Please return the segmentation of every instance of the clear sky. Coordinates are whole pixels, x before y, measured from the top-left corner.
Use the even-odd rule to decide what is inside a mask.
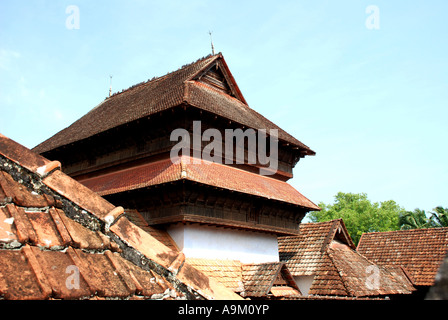
[[[302,159],[296,166],[291,184],[314,202],[332,203],[337,192],[367,193],[370,200],[377,202],[393,199],[407,210],[418,208],[429,211],[437,205],[448,207],[448,63],[448,1],[353,0],[325,1],[132,1],[36,0],[28,1],[0,0],[0,132],[5,135],[31,148],[72,123],[98,104],[108,95],[110,75],[114,92],[174,70],[211,53],[209,29],[212,33],[216,52],[222,52],[244,96],[251,107],[265,116],[314,150],[318,155]]]

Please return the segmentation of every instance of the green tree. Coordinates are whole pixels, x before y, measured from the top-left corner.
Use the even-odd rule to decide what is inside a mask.
[[[433,227],[434,226],[431,220],[427,218],[425,211],[417,208],[413,211],[407,211],[401,214],[399,218],[399,223],[401,231],[402,230],[416,229]]]
[[[379,203],[372,203],[367,197],[365,193],[356,194],[339,192],[335,197],[335,202],[331,204],[318,203],[322,210],[310,213],[308,216],[312,222],[320,222],[342,218],[353,241],[357,244],[362,234],[366,232],[379,232],[395,230],[399,230],[399,216],[405,212],[395,201],[390,200]]]
[[[448,227],[448,208],[444,208],[440,206],[437,207],[433,209],[436,212],[431,212],[431,216],[430,218],[432,222],[435,227]]]

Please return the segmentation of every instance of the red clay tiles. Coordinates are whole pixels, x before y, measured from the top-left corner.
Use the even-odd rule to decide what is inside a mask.
[[[127,218],[133,223],[143,230],[148,233],[157,240],[169,248],[174,251],[179,251],[178,247],[167,231],[150,226],[143,217],[137,210],[131,209],[126,209],[125,213]]]
[[[9,244],[13,242],[17,242],[18,238],[14,231],[15,231],[13,226],[14,220],[7,211],[6,207],[2,209],[0,206],[0,243],[7,244]]]
[[[214,278],[228,288],[236,292],[242,292],[244,289],[242,279],[242,264],[240,261],[232,260],[209,259],[193,258],[187,258],[187,261],[196,268],[200,270],[207,275]]]
[[[18,163],[23,167],[29,170],[34,173],[37,173],[37,168],[44,166],[51,162],[36,153],[32,153],[25,147],[21,145],[1,134],[0,135],[0,150],[2,150],[2,155],[11,160]]]
[[[172,250],[158,241],[145,231],[137,227],[126,218],[124,217],[111,227],[111,231],[113,232],[126,242],[127,245],[136,249],[150,259],[160,265],[170,270],[170,267],[178,279],[200,293],[202,295],[207,298],[228,299],[237,299],[238,297],[225,287],[209,278],[184,260],[183,254]]]
[[[299,236],[279,238],[280,258],[286,263],[215,265],[186,259],[163,233],[131,223],[122,207],[116,207],[62,173],[56,165],[33,155],[29,150],[0,135],[0,222],[0,298],[11,299],[173,298],[238,299],[237,292],[246,297],[300,297],[293,281],[294,276],[315,275],[310,292],[311,296],[361,297],[411,293],[413,289],[406,272],[417,279],[423,275],[428,277],[427,265],[434,267],[426,256],[424,265],[415,273],[408,264],[405,269],[374,264],[356,251],[341,219],[319,224],[301,224]],[[230,184],[222,177],[232,173],[218,166],[207,165],[210,170],[199,169],[198,164],[185,164],[186,179],[234,190],[240,190],[258,195],[283,197],[282,189],[257,189],[251,185],[252,175],[237,183]],[[418,241],[424,244],[418,253],[425,251],[434,259],[446,253],[447,228],[433,231],[418,231]],[[172,181],[180,174],[177,167],[162,163],[162,167],[148,168],[156,181]],[[400,240],[382,235],[378,241],[380,248],[397,249]],[[370,266],[377,270],[380,281],[373,289],[368,281]],[[412,239],[405,237],[415,256],[417,246]],[[134,213],[131,220],[140,225],[138,213]],[[373,236],[363,235],[362,241],[372,241]],[[27,163],[27,167],[21,165],[16,157]],[[390,256],[385,255],[388,263],[392,261]]]
[[[239,169],[225,165],[202,160],[199,164],[194,163],[193,158],[187,157],[181,157],[181,163],[173,164],[171,159],[164,160],[131,168],[97,177],[81,180],[79,181],[92,190],[101,195],[106,195],[184,179],[212,186],[285,202],[308,208],[312,210],[320,210],[317,206],[286,182],[252,173]]]
[[[394,268],[386,268],[374,264],[355,250],[341,219],[326,222],[301,224],[298,236],[279,237],[279,245],[280,259],[285,262],[293,277],[314,276],[308,294],[312,296],[349,296],[354,297],[381,296],[399,294],[410,294],[415,290],[410,281],[403,270]],[[370,285],[373,280],[378,280],[374,285]]]
[[[115,207],[103,198],[99,197],[91,190],[81,185],[77,182],[61,171],[56,171],[43,179],[43,183],[59,194],[65,197],[86,210],[94,214],[99,218],[104,221],[104,219]]]
[[[351,248],[333,240],[328,251],[331,259],[339,273],[346,289],[350,296],[374,296],[398,294],[408,294],[415,290],[410,281],[406,276],[401,269],[386,268],[381,266],[375,265],[366,258]]]
[[[0,265],[0,279],[1,277],[0,286],[1,284],[0,295],[6,299],[18,299],[22,300],[35,299],[44,299],[48,297],[41,288],[37,278],[27,258],[24,254],[22,249],[18,250],[0,250],[0,261],[3,261]],[[20,269],[20,273],[16,271]],[[6,261],[9,263],[4,263]]]
[[[0,299],[54,299],[139,298],[168,299],[183,298],[238,299],[237,295],[222,285],[209,280],[206,276],[183,260],[179,253],[165,246],[149,234],[127,220],[123,208],[114,206],[80,184],[60,172],[59,167],[37,157],[27,149],[0,135],[0,233]],[[16,157],[28,161],[27,168],[22,166]],[[32,165],[33,158],[40,165]],[[41,171],[33,173],[29,169]],[[42,169],[47,164],[46,170]]]
[[[434,283],[435,276],[444,258],[448,251],[448,228],[430,228],[426,229],[419,229],[372,233],[364,233],[359,242],[357,250],[370,260],[380,265],[393,266],[401,266],[409,273],[415,285],[429,286]]]
[[[316,270],[314,274],[310,274],[314,276],[311,287],[308,292],[309,296],[350,296],[349,292],[346,287],[338,270],[328,253],[324,252],[322,255],[320,260],[317,264]]]
[[[119,250],[117,245],[101,232],[97,231],[93,231],[86,228],[69,218],[65,214],[61,213],[59,215],[62,221],[63,225],[69,234],[72,242],[71,245],[72,247],[81,249],[98,250],[105,250],[107,249],[115,251]]]
[[[115,127],[167,109],[182,103],[184,92],[183,82],[191,77],[211,63],[220,56],[217,55],[203,59],[176,71],[150,81],[132,87],[107,99],[87,114],[68,127],[42,143],[34,149],[38,154],[48,150],[80,140]]]
[[[87,138],[110,129],[157,113],[182,104],[186,103],[202,110],[206,110],[255,129],[279,129],[279,138],[300,147],[308,154],[316,154],[302,143],[247,106],[243,97],[221,53],[201,59],[178,70],[153,80],[136,85],[122,92],[108,98],[95,108],[68,127],[42,143],[33,150],[40,153]],[[204,84],[195,81],[200,74],[207,71],[213,64],[218,64],[226,75],[231,87],[234,89],[236,98],[221,93]]]
[[[230,289],[244,297],[255,297],[270,298],[274,297],[279,298],[295,296],[302,296],[288,270],[282,262],[263,263],[251,264],[244,264],[239,261],[231,260],[188,258],[187,261],[196,268],[202,271],[206,275],[223,284]]]
[[[4,204],[13,202],[18,205],[25,207],[44,207],[57,206],[56,200],[51,196],[45,194],[41,195],[36,193],[28,192],[24,186],[14,180],[10,175],[5,172],[1,171],[0,174],[0,204]]]
[[[282,298],[287,297],[289,298],[301,296],[300,291],[291,287],[285,286],[278,286],[274,287],[271,287],[271,291],[270,289],[271,294],[275,297],[280,297]]]
[[[301,294],[294,282],[283,262],[273,262],[271,263],[245,264],[242,265],[242,274],[244,286],[244,292],[241,294],[246,297],[263,297],[268,296],[274,287],[275,296],[279,296],[281,292],[288,296],[294,295],[301,296]],[[277,279],[281,289],[275,290],[276,286],[275,286]]]
[[[120,249],[111,239],[99,231],[92,231],[67,217],[61,209],[45,207],[48,203],[42,201],[42,196],[32,194],[26,187],[15,182],[7,172],[0,171],[3,178],[0,185],[2,190],[12,190],[21,197],[12,197],[18,204],[10,203],[0,208],[0,249],[0,258],[2,262],[0,268],[0,295],[7,299],[47,299],[51,297],[57,299],[71,299],[90,298],[94,296],[124,298],[143,293],[148,294],[162,294],[169,286],[164,279],[151,273],[152,282],[149,291],[139,284],[140,292],[130,281],[146,283],[147,272],[136,273],[137,267],[133,268],[135,274],[129,279],[129,264],[123,264],[122,259],[118,254],[112,252]],[[79,249],[103,252],[105,254],[86,253]],[[165,283],[158,287],[155,283]],[[30,205],[30,208],[17,205]],[[73,285],[68,282],[72,277]],[[23,198],[29,199],[23,202]]]
[[[227,300],[241,299],[242,298],[221,284],[192,266],[186,261],[176,276],[181,281],[188,284],[192,288],[198,292],[203,296],[208,299],[213,299],[214,296],[218,299]]]
[[[287,261],[288,268],[293,275],[293,276],[314,275],[320,267],[321,263],[322,254],[326,249],[333,238],[334,238],[340,224],[340,220],[336,220],[328,222],[301,224],[299,228],[299,235],[295,236],[279,237],[279,247],[280,259],[283,261]],[[342,232],[338,232],[338,236],[342,234]]]
[[[127,245],[138,250],[147,257],[159,264],[168,268],[177,257],[179,253],[172,250],[165,246],[143,230],[137,227],[125,217],[123,217],[110,228],[112,232],[125,241]]]
[[[107,174],[97,177],[80,180],[81,183],[102,196],[145,187],[178,180],[181,179],[181,164],[173,164],[170,159],[159,161]]]

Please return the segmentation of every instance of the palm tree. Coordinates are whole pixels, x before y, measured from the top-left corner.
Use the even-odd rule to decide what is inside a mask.
[[[417,208],[413,211],[407,211],[403,214],[399,216],[399,225],[401,230],[417,229],[424,228],[432,227],[432,220],[428,219],[424,210],[421,210]]]
[[[433,209],[436,212],[431,212],[431,216],[430,218],[435,227],[448,227],[448,208],[444,208],[440,206],[437,207]]]

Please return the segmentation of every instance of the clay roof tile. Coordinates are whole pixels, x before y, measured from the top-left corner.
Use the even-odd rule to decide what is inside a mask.
[[[200,164],[195,163],[191,157],[182,157],[180,163],[174,163],[169,159],[142,165],[111,173],[78,181],[100,195],[107,195],[185,179],[203,184],[280,201],[289,203],[304,207],[310,210],[320,210],[320,208],[294,188],[286,182],[225,165],[204,160]],[[182,171],[182,165],[185,171]],[[182,176],[182,172],[186,173]]]
[[[424,229],[403,230],[386,232],[364,233],[361,238],[357,248],[357,250],[370,260],[381,265],[396,266],[404,267],[411,276],[415,284],[429,286],[434,283],[435,276],[444,258],[448,251],[448,228],[428,228]]]
[[[280,260],[284,261],[293,276],[314,276],[309,292],[310,295],[324,296],[329,295],[362,297],[363,296],[377,296],[391,294],[410,294],[414,289],[404,271],[381,267],[371,262],[364,256],[355,250],[342,220],[339,219],[325,222],[301,224],[298,236],[279,237],[279,248]],[[376,269],[381,280],[381,286],[370,288],[366,283],[370,266]]]
[[[208,111],[255,129],[279,129],[279,138],[299,147],[307,154],[312,155],[316,154],[310,148],[249,107],[241,93],[221,53],[215,55],[202,58],[175,71],[149,81],[135,85],[119,93],[112,95],[68,127],[62,130],[37,146],[33,150],[41,154],[48,151],[83,140],[116,127],[120,126],[185,103],[202,110]],[[223,71],[231,89],[234,97],[228,94],[223,94],[210,86],[202,84],[196,80],[213,65],[218,65]]]
[[[60,299],[133,298],[143,296],[147,298],[160,298],[193,297],[238,299],[237,295],[222,285],[210,280],[202,273],[184,261],[177,250],[171,250],[151,235],[130,222],[125,216],[123,208],[114,206],[93,192],[61,172],[59,167],[54,165],[0,134],[0,262],[0,298],[11,299]],[[38,169],[46,165],[48,170]]]

